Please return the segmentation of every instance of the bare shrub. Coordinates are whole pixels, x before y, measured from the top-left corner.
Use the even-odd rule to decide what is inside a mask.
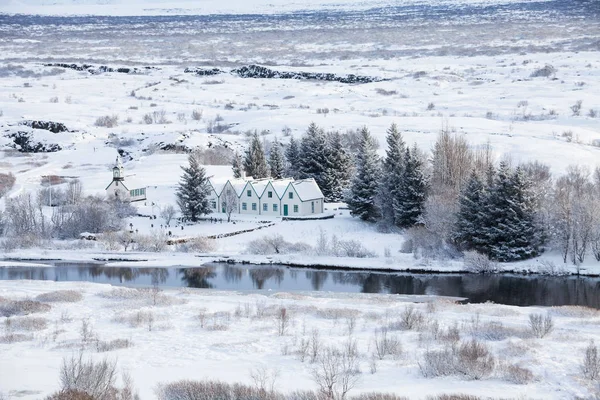
[[[0,197],[4,196],[7,193],[12,189],[14,185],[16,180],[15,176],[11,173],[7,173],[0,173]]]
[[[575,104],[570,107],[573,116],[580,116],[582,107],[582,100],[578,100]]]
[[[583,306],[554,306],[549,311],[552,315],[569,317],[576,318],[595,318],[600,317],[600,310],[589,307]]]
[[[383,328],[375,331],[374,340],[375,353],[380,360],[384,359],[385,355],[390,355],[395,358],[398,358],[402,353],[402,348],[401,343],[397,337],[389,334],[387,328]]]
[[[385,96],[397,95],[397,91],[395,90],[388,90],[381,88],[375,88],[375,92],[378,94]]]
[[[250,376],[256,389],[263,393],[275,393],[275,384],[279,375],[279,370],[275,369],[269,369],[263,366],[255,368],[250,372]]]
[[[460,331],[457,325],[453,325],[442,331],[439,336],[442,341],[449,343],[456,343],[461,340],[459,339],[461,338]]]
[[[276,314],[276,318],[279,337],[285,335],[290,322],[290,314],[286,308],[284,307],[280,307]]]
[[[424,322],[424,317],[423,313],[415,309],[414,305],[411,304],[406,306],[404,310],[401,314],[401,322],[404,329],[411,330],[420,328]]]
[[[84,298],[80,292],[73,290],[59,290],[55,291],[41,294],[36,297],[36,300],[44,302],[79,302]]]
[[[244,399],[253,400],[282,400],[282,396],[274,393],[269,393],[253,387],[239,384],[230,384],[218,381],[200,381],[183,380],[166,384],[159,385],[156,391],[156,395],[159,400],[211,400],[215,399],[230,400]]]
[[[430,350],[425,352],[422,359],[418,362],[419,368],[423,376],[427,378],[447,376],[455,374],[455,364],[454,355],[452,349],[448,347],[442,350]]]
[[[501,366],[501,372],[504,380],[512,383],[524,385],[529,383],[533,381],[534,377],[533,373],[528,369],[517,365],[511,364]]]
[[[432,102],[430,102],[427,107],[427,110],[430,111],[435,109],[435,104]]]
[[[494,372],[496,362],[488,347],[483,343],[474,339],[442,350],[432,351],[427,351],[419,364],[421,372],[425,377],[432,377],[454,375],[462,376],[467,379],[475,380],[479,380],[489,376]]]
[[[498,268],[498,264],[490,260],[488,256],[475,251],[466,251],[464,254],[464,261],[466,269],[470,272],[477,273],[486,273],[495,272]]]
[[[360,395],[352,397],[352,400],[409,400],[409,398],[408,397],[400,396],[393,394],[382,393],[376,392],[371,392],[367,393],[364,393]]]
[[[202,120],[203,112],[203,110],[199,109],[197,109],[192,111],[191,116],[192,120],[198,121]]]
[[[40,331],[46,329],[48,326],[48,321],[46,318],[38,317],[24,317],[22,318],[16,318],[11,321],[11,329],[25,331]]]
[[[117,115],[107,116],[98,117],[95,122],[94,125],[98,127],[102,127],[111,128],[116,127],[118,124],[118,117]]]
[[[172,219],[173,219],[177,212],[175,208],[172,204],[169,204],[161,208],[160,215],[164,220],[166,225],[169,225]]]
[[[126,339],[115,339],[110,341],[97,341],[96,348],[97,352],[105,352],[122,349],[129,348],[134,344],[130,340]]]
[[[215,240],[203,237],[197,237],[188,240],[184,243],[179,244],[177,247],[177,251],[187,253],[207,253],[215,251],[217,247]]]
[[[545,317],[541,314],[533,314],[533,313],[529,315],[529,325],[530,331],[533,336],[537,338],[542,338],[551,333],[554,327],[552,316],[547,313]]]
[[[38,301],[30,300],[24,300],[10,301],[0,302],[0,316],[8,317],[13,316],[23,315],[27,315],[35,313],[42,313],[47,312],[51,309],[50,305]]]
[[[84,392],[76,390],[62,390],[47,397],[46,400],[94,400],[94,398],[88,394]]]
[[[510,328],[506,327],[500,322],[493,321],[489,321],[485,323],[478,326],[473,330],[472,334],[477,338],[489,341],[501,341],[513,337],[523,337],[527,334],[523,331],[515,328]]]
[[[539,77],[548,77],[552,76],[556,74],[556,68],[549,64],[546,64],[544,67],[537,69],[530,74],[530,77],[534,78]]]
[[[318,359],[312,371],[313,378],[318,388],[319,394],[326,399],[345,399],[349,391],[355,386],[359,379],[360,375],[360,371],[358,367],[358,355],[355,350],[356,346],[346,346],[342,351],[335,348],[326,348]]]
[[[249,254],[264,254],[262,255],[275,254],[304,253],[307,253],[310,248],[307,244],[301,243],[295,243],[287,242],[280,233],[274,235],[266,236],[249,242],[246,249]]]
[[[149,124],[148,125],[153,123],[153,118],[151,113],[147,113],[142,116],[142,123],[147,124]]]
[[[600,358],[598,349],[595,345],[594,341],[591,341],[585,350],[584,358],[582,364],[582,371],[586,379],[593,380],[598,380],[600,377]]]
[[[81,326],[79,331],[80,333],[81,342],[84,344],[88,344],[96,339],[96,335],[90,323],[89,319],[85,318],[82,321]]]
[[[116,376],[116,362],[110,362],[106,359],[95,363],[92,359],[84,360],[82,352],[77,356],[72,356],[69,358],[64,358],[60,371],[61,391],[77,391],[86,393],[96,400],[111,400],[114,396]]]

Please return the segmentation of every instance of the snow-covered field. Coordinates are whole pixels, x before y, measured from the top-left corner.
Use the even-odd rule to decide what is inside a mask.
[[[12,398],[36,399],[59,389],[59,372],[62,359],[84,351],[84,357],[116,361],[120,371],[128,371],[134,379],[142,399],[153,398],[156,385],[183,379],[216,379],[253,385],[251,374],[263,369],[269,376],[275,375],[275,388],[282,391],[317,389],[311,372],[319,363],[311,362],[313,343],[317,342],[322,353],[330,346],[341,348],[348,342],[355,343],[358,356],[358,381],[350,394],[373,391],[393,392],[415,400],[442,393],[464,393],[489,398],[555,399],[588,398],[596,394],[593,383],[585,379],[581,369],[585,350],[591,340],[600,341],[597,327],[600,319],[599,311],[580,307],[524,308],[490,304],[458,305],[448,299],[418,296],[311,293],[226,292],[185,289],[160,292],[120,288],[91,283],[17,282],[2,281],[0,285],[0,309],[6,310],[10,301],[38,298],[42,294],[59,290],[76,291],[42,296],[52,308],[26,316],[12,316],[0,334],[0,391]],[[472,339],[485,343],[493,357],[495,367],[478,380],[454,374],[442,377],[423,377],[426,353],[458,346]],[[554,330],[542,339],[532,336],[529,326],[529,314],[551,315]],[[376,343],[382,344],[381,329],[386,328],[390,353],[378,355]],[[127,340],[129,347],[99,352],[100,348],[117,339]],[[289,319],[280,333],[282,307]],[[412,307],[415,318],[406,317]],[[82,333],[85,320],[87,333]]]
[[[489,143],[497,160],[509,158],[514,164],[535,159],[550,165],[555,176],[574,163],[593,169],[600,161],[600,15],[596,1],[465,0],[423,1],[418,0],[196,1],[0,0],[0,172],[13,172],[17,182],[8,197],[39,190],[48,175],[81,180],[85,194],[104,194],[118,149],[124,151],[126,176],[148,187],[148,201],[136,204],[140,215],[159,215],[163,206],[174,203],[174,191],[188,155],[159,148],[170,145],[206,148],[221,144],[243,150],[249,132],[262,131],[266,139],[300,137],[311,121],[328,130],[345,131],[367,125],[383,149],[386,128],[395,121],[407,142],[428,151],[443,127],[465,136],[474,147]],[[154,398],[157,384],[183,379],[215,379],[252,384],[251,373],[262,367],[270,374],[278,370],[275,386],[283,391],[315,387],[308,358],[301,362],[298,349],[316,339],[323,347],[356,340],[361,374],[353,394],[369,391],[393,392],[417,399],[440,393],[467,393],[483,397],[551,399],[591,398],[599,393],[580,371],[584,350],[591,338],[600,343],[598,312],[579,308],[523,308],[490,304],[460,305],[431,297],[314,293],[225,292],[183,289],[154,294],[89,283],[0,281],[0,310],[11,300],[29,298],[55,290],[77,290],[84,299],[71,303],[52,302],[50,311],[29,316],[14,316],[0,328],[0,397],[38,399],[58,389],[60,360],[82,348],[96,360],[106,356],[133,375],[142,399]],[[403,269],[458,271],[464,268],[460,262],[439,262],[402,253],[403,235],[378,232],[374,226],[355,220],[333,203],[326,210],[337,214],[333,220],[292,222],[256,217],[234,217],[235,223],[204,221],[184,228],[137,216],[125,222],[141,233],[172,231],[173,239],[223,234],[260,227],[251,233],[216,239],[212,259],[232,258],[246,261]],[[8,259],[109,260],[108,266],[195,266],[204,261],[193,254],[107,251],[98,243],[55,242],[43,248],[2,253]],[[475,338],[487,344],[496,361],[496,369],[480,381],[451,376],[425,379],[420,369],[427,351],[444,349],[455,340],[454,326],[463,341]],[[266,257],[246,254],[249,241],[275,234],[316,247],[320,238],[358,241],[376,257],[355,259],[306,254]],[[282,71],[328,72],[376,77],[386,80],[366,84],[272,79],[245,79],[229,73],[202,77],[183,72],[186,67],[229,69],[254,63]],[[507,270],[575,273],[574,266],[562,266],[557,254],[547,253],[540,259],[501,267]],[[19,153],[9,135],[22,130],[44,145],[59,145],[63,150],[51,153]],[[98,354],[95,340],[82,344],[81,329],[85,319],[99,340],[128,339],[131,347]],[[403,347],[397,354],[374,358],[376,331],[387,326]],[[92,73],[50,66],[44,63],[72,63],[141,68],[141,73]],[[542,340],[529,335],[529,313],[551,314],[556,329]],[[409,301],[434,301],[430,304],[414,304],[425,321],[410,330],[398,323]],[[70,131],[57,134],[18,125],[25,120],[62,122]],[[283,307],[292,315],[288,329],[279,336],[275,314]],[[228,166],[206,165],[208,175],[223,177],[232,174]],[[600,264],[588,258],[580,273],[600,274]],[[116,127],[95,126],[98,117],[117,116]],[[229,127],[224,133],[207,133],[216,122]],[[531,77],[548,65],[555,70],[546,77]],[[574,115],[572,107],[581,101],[581,115]],[[17,262],[3,261],[0,267],[14,266]]]

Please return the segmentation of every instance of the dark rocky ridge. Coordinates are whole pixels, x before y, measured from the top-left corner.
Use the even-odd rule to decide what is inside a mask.
[[[17,131],[7,135],[8,138],[12,138],[14,143],[14,147],[20,152],[27,153],[35,153],[56,152],[62,150],[61,146],[57,144],[48,144],[36,141],[32,139],[32,134],[29,132]]]
[[[50,67],[57,67],[76,70],[77,71],[86,71],[92,74],[96,74],[110,72],[139,74],[146,71],[154,69],[159,69],[155,67],[147,66],[142,68],[132,67],[133,68],[127,67],[114,68],[106,66],[102,66],[96,67],[92,65],[88,64],[83,64],[79,65],[77,64],[55,63],[49,63],[43,65]]]
[[[343,83],[352,84],[378,82],[388,80],[380,78],[365,76],[361,76],[352,74],[344,75],[339,75],[331,73],[324,73],[302,72],[278,71],[254,64],[230,70],[230,73],[243,78],[281,79],[315,80],[320,81],[333,81]],[[198,68],[185,68],[184,73],[191,73],[201,76],[217,75],[227,72],[217,68],[208,69]]]
[[[27,120],[20,122],[20,126],[21,125],[27,126],[34,129],[40,129],[49,131],[53,133],[70,132],[67,128],[63,123],[50,121],[45,121]]]

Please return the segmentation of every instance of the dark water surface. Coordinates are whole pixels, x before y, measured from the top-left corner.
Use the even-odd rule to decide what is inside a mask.
[[[199,268],[117,268],[88,264],[57,264],[47,268],[0,268],[0,280],[18,280],[22,279],[64,281],[85,281],[123,286],[145,286],[206,288],[226,290],[321,291],[429,295],[465,297],[472,303],[490,302],[522,306],[534,306],[582,305],[600,309],[600,278],[465,274],[421,274],[314,270],[281,266],[261,266],[218,264],[208,264]]]

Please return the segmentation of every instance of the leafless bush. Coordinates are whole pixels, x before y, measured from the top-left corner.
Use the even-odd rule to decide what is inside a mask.
[[[161,208],[160,215],[164,220],[166,225],[169,225],[171,221],[175,216],[177,212],[175,208],[172,204],[169,204]]]
[[[600,377],[600,358],[598,348],[592,340],[585,349],[585,353],[582,365],[582,371],[586,379],[593,380],[598,380]]]
[[[255,368],[250,372],[250,377],[252,380],[256,389],[263,393],[270,393],[274,394],[275,390],[275,384],[279,375],[279,370],[275,369],[269,369],[263,366]]]
[[[424,321],[424,317],[423,313],[415,309],[414,305],[411,304],[406,306],[404,310],[401,314],[401,321],[404,329],[410,330],[419,329],[423,325]]]
[[[529,325],[530,331],[533,336],[538,338],[542,338],[549,334],[553,330],[554,326],[553,320],[551,314],[546,314],[545,318],[542,314],[529,314]]]
[[[86,393],[96,400],[111,400],[114,398],[116,375],[116,362],[110,362],[106,359],[95,363],[92,359],[84,360],[82,352],[77,356],[72,356],[69,358],[64,358],[61,368],[60,373],[61,391],[78,391]]]
[[[110,341],[98,341],[96,344],[96,350],[99,352],[105,352],[122,349],[129,348],[134,344],[130,340],[126,339],[115,339]]]
[[[425,399],[428,400],[484,400],[484,399],[477,396],[461,394],[440,394],[442,395],[429,396]],[[486,400],[491,400],[491,398],[486,398]]]
[[[320,337],[320,333],[318,329],[313,329],[312,334],[310,341],[309,356],[310,354],[310,362],[312,363],[316,362],[320,355],[321,351],[322,345]]]
[[[495,359],[486,344],[473,339],[473,340],[461,344],[456,352],[456,368],[459,373],[470,379],[479,380],[488,376],[494,371],[495,365]]]
[[[442,350],[430,350],[425,352],[422,359],[418,364],[422,375],[427,378],[443,376],[447,376],[455,374],[455,363],[454,354],[451,348],[447,347]]]
[[[435,109],[435,104],[432,102],[430,102],[427,107],[427,110],[430,111]]]
[[[491,321],[480,325],[472,332],[473,336],[477,338],[489,341],[501,341],[513,337],[525,337],[525,332],[514,328],[510,328],[506,327],[500,322]]]
[[[94,398],[87,393],[75,390],[62,390],[47,397],[46,400],[94,400]]]
[[[107,116],[98,117],[95,122],[94,125],[98,127],[102,127],[111,128],[116,127],[118,124],[118,117],[117,115]]]
[[[496,271],[498,267],[497,263],[493,262],[487,255],[474,251],[466,251],[464,254],[464,260],[465,266],[469,272],[478,273],[488,273]]]
[[[588,117],[592,118],[596,118],[598,116],[599,112],[597,110],[593,109],[589,109],[588,113]]]
[[[534,380],[534,376],[532,372],[528,369],[517,365],[511,364],[501,365],[501,372],[503,379],[509,382],[522,385],[530,383]]]
[[[359,315],[360,311],[356,309],[348,308],[319,308],[315,310],[315,315],[320,318],[328,319],[337,320],[341,318],[355,317]]]
[[[142,121],[144,124],[148,124],[148,125],[153,123],[152,113],[147,113],[142,116]]]
[[[572,112],[573,116],[580,116],[581,112],[582,104],[582,100],[578,100],[575,104],[570,107],[570,108]]]
[[[284,307],[280,307],[276,315],[276,318],[279,337],[285,335],[290,322],[290,314],[288,310]]]
[[[79,302],[84,298],[80,292],[73,290],[59,290],[55,291],[41,294],[36,297],[36,300],[44,302]]]
[[[549,77],[555,75],[556,71],[555,67],[547,63],[544,67],[537,69],[530,74],[530,77],[534,78],[539,77]]]
[[[199,109],[195,109],[197,110],[193,110],[191,114],[191,118],[196,121],[198,121],[202,120],[203,112],[203,110]]]
[[[249,254],[285,254],[301,252],[306,254],[311,247],[303,243],[295,243],[287,242],[279,233],[274,235],[266,236],[249,242],[246,249]]]
[[[457,325],[453,325],[442,331],[441,332],[439,336],[442,341],[453,344],[453,343],[457,343],[460,339],[461,337],[459,329]]]
[[[51,97],[49,100],[50,103],[58,103],[59,101],[58,97],[54,96],[55,97]]]
[[[48,326],[48,321],[46,318],[38,317],[24,317],[20,318],[16,318],[11,321],[11,329],[15,330],[28,331],[40,331],[46,329]]]
[[[4,196],[7,193],[12,189],[14,185],[16,180],[15,176],[11,173],[7,173],[0,173],[0,197]]]
[[[489,349],[485,344],[473,339],[441,350],[427,351],[419,364],[421,372],[425,377],[433,377],[453,375],[457,375],[462,376],[468,379],[477,380],[482,379],[491,375],[495,368],[496,363],[494,358]]]
[[[360,395],[352,397],[352,400],[409,400],[409,398],[408,397],[400,396],[394,394],[390,394],[375,392],[370,392],[368,393],[364,393]]]
[[[89,319],[85,318],[82,321],[81,326],[79,331],[82,344],[87,344],[95,340],[96,339],[96,335],[89,321]]]
[[[0,302],[0,316],[8,317],[22,315],[27,315],[35,313],[42,313],[47,312],[51,309],[50,305],[38,301],[30,300],[21,300],[13,301],[9,300],[9,301]]]
[[[197,237],[191,239],[184,243],[179,244],[177,247],[177,251],[187,253],[207,253],[215,251],[217,247],[215,240],[202,237]]]
[[[175,298],[160,292],[158,293],[152,288],[138,288],[134,289],[124,288],[116,288],[106,292],[100,293],[99,296],[105,298],[115,300],[124,300],[139,301],[143,304],[149,305],[166,306],[185,303],[185,300]]]
[[[386,96],[396,95],[398,91],[394,90],[388,90],[381,88],[376,88],[375,91],[376,93],[381,95]]]
[[[162,384],[157,387],[156,394],[159,400],[211,400],[215,399],[226,400],[240,400],[244,399],[251,400],[283,400],[284,398],[279,394],[273,393],[269,393],[253,387],[239,384],[230,384],[218,381],[200,381],[182,380],[166,384]]]
[[[569,317],[576,318],[595,318],[600,317],[600,310],[589,307],[583,306],[555,306],[550,309],[550,312],[552,315]]]
[[[399,340],[396,336],[389,335],[387,328],[383,328],[375,331],[374,340],[375,353],[380,360],[384,359],[385,355],[390,355],[395,358],[398,358],[402,353],[402,348],[401,344]]]
[[[356,384],[360,377],[360,371],[358,365],[358,355],[355,350],[355,346],[345,346],[343,350],[339,350],[335,348],[326,348],[319,357],[312,371],[313,378],[318,388],[319,394],[326,399],[337,399],[344,400],[349,392]]]

